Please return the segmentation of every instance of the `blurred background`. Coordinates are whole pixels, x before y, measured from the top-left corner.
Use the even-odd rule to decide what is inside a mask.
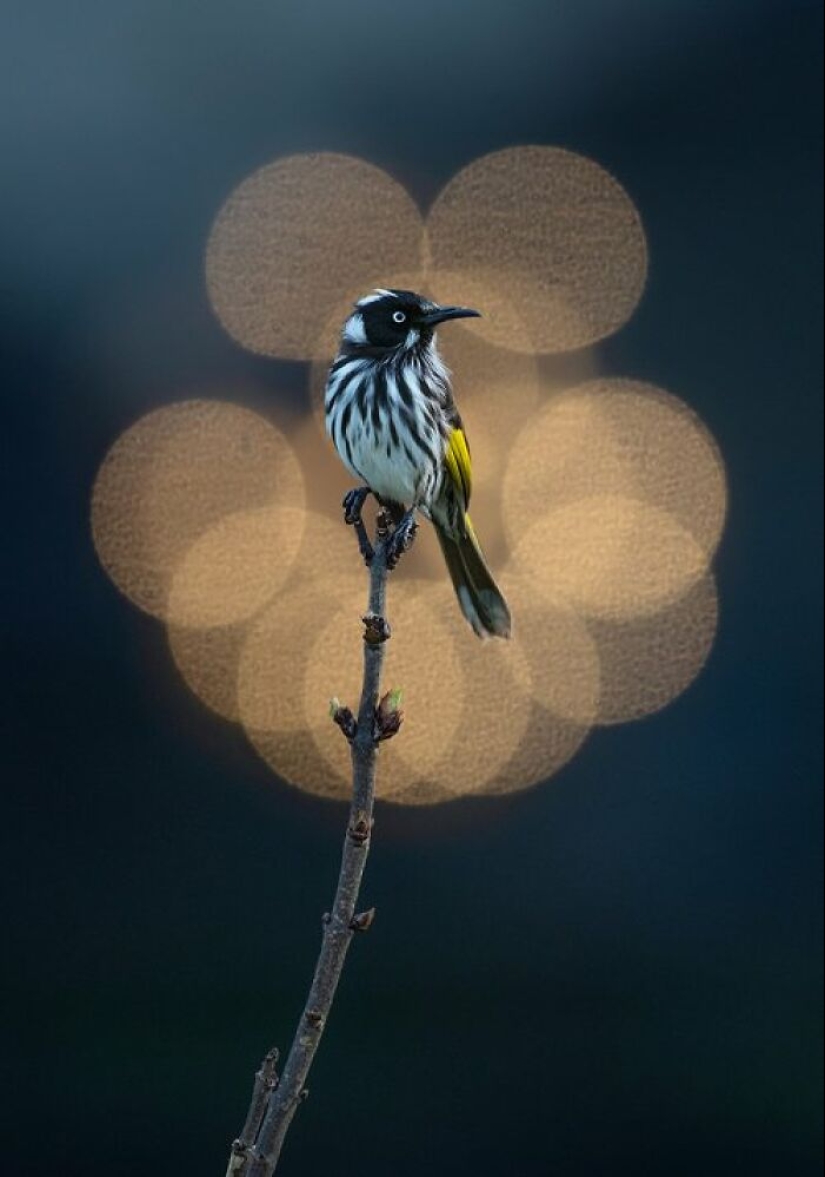
[[[646,296],[625,328],[599,346],[599,371],[667,387],[697,411],[724,454],[731,502],[715,569],[722,607],[717,639],[701,677],[663,713],[594,734],[550,783],[506,798],[463,799],[435,809],[380,806],[364,899],[379,908],[374,931],[356,946],[281,1169],[299,1175],[521,1174],[810,1174],[821,1171],[821,830],[822,16],[819,4],[729,0],[712,8],[683,0],[385,6],[369,1],[220,6],[79,2],[70,12],[51,3],[9,6],[0,48],[3,454],[6,506],[3,642],[8,684],[3,860],[9,872],[5,978],[5,1166],[11,1174],[220,1173],[245,1113],[253,1069],[272,1042],[286,1049],[302,1004],[337,870],[344,808],[285,786],[251,750],[241,730],[216,718],[180,683],[163,626],[128,605],[101,570],[90,536],[90,494],[113,442],[147,412],[204,394],[267,414],[307,405],[307,364],[243,352],[218,325],[206,294],[203,251],[216,215],[241,180],[278,157],[317,150],[359,155],[390,174],[426,210],[457,171],[486,152],[537,142],[593,157],[619,180],[644,219],[650,262]]]

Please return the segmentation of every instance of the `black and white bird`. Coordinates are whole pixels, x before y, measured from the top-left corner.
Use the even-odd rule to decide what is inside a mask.
[[[329,373],[325,393],[326,429],[345,465],[365,486],[350,498],[352,515],[357,511],[365,493],[372,492],[382,503],[405,509],[398,535],[412,535],[417,512],[433,522],[462,612],[478,636],[510,637],[512,615],[485,561],[467,511],[472,489],[471,458],[461,419],[453,398],[449,373],[438,352],[435,330],[449,320],[478,316],[478,312],[463,307],[441,306],[410,291],[378,289],[359,300],[343,326],[339,351]]]

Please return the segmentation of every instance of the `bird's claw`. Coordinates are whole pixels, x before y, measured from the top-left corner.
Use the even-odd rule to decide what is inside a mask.
[[[361,519],[363,506],[370,492],[367,487],[358,487],[348,492],[343,499],[344,517],[345,524],[353,526],[357,524]]]
[[[401,556],[413,546],[418,527],[414,514],[411,510],[404,516],[387,542],[386,559],[387,568],[391,571],[395,568]]]
[[[348,492],[343,499],[344,517],[345,524],[355,528],[360,552],[367,566],[371,565],[374,555],[374,551],[369,539],[362,517],[363,506],[370,493],[369,487],[358,487]]]

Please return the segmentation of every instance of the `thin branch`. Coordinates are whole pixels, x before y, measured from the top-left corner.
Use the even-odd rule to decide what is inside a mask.
[[[240,1137],[233,1142],[226,1177],[242,1174],[250,1151],[255,1144],[272,1094],[278,1083],[276,1070],[279,1053],[274,1047],[265,1057],[255,1077],[253,1092],[246,1121]]]
[[[234,1144],[227,1177],[271,1177],[278,1163],[288,1129],[299,1106],[307,1095],[306,1082],[328,1018],[351,941],[357,933],[367,931],[374,920],[374,909],[357,914],[358,897],[370,845],[373,817],[377,748],[380,741],[391,737],[398,729],[400,718],[395,694],[378,701],[385,643],[391,634],[385,618],[386,581],[392,542],[385,517],[379,515],[376,547],[370,566],[368,611],[364,618],[364,670],[361,697],[357,718],[335,701],[332,716],[352,745],[353,791],[338,883],[331,913],[325,916],[322,943],[309,995],[281,1076],[265,1094],[263,1112],[260,1107],[261,1091],[257,1080],[244,1133]]]

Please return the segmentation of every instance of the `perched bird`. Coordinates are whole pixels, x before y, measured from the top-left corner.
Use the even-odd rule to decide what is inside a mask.
[[[326,429],[349,471],[366,485],[344,500],[349,522],[358,522],[365,495],[371,492],[383,503],[405,511],[395,532],[395,555],[408,544],[415,530],[417,512],[430,520],[435,528],[463,614],[478,636],[510,637],[511,613],[487,566],[467,512],[472,484],[470,451],[451,390],[450,374],[438,353],[435,330],[442,322],[479,315],[466,307],[440,306],[410,291],[378,289],[359,300],[344,325],[338,354],[330,369],[325,390]]]

